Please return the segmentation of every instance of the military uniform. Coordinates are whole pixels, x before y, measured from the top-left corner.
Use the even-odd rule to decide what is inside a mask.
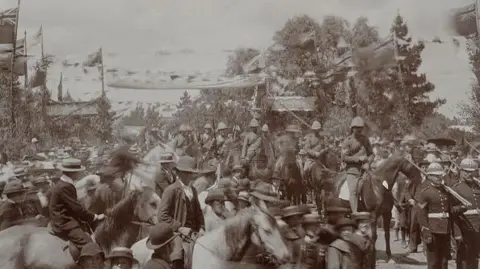
[[[453,224],[452,221],[453,216],[452,215],[456,209],[453,199],[447,192],[440,188],[429,185],[424,189],[422,190],[419,199],[419,204],[420,210],[418,220],[421,228],[424,241],[425,239],[428,268],[431,269],[440,269],[447,268],[447,265],[450,254],[450,238],[452,231]]]
[[[362,166],[366,163],[371,163],[374,157],[372,148],[368,139],[366,136],[362,135],[354,136],[356,135],[351,135],[344,140],[342,147],[342,161],[346,164],[347,182],[348,187],[350,192],[350,204],[352,208],[352,212],[357,212],[358,208],[358,183],[363,171]],[[361,156],[365,159],[360,160]]]
[[[172,142],[172,150],[179,156],[183,156],[186,154],[185,152],[188,144],[187,139],[183,133],[178,133],[174,138]]]

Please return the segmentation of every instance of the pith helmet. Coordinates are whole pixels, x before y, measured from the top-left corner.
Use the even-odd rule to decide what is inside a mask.
[[[322,128],[321,124],[317,121],[314,121],[311,126],[311,130],[320,130]]]
[[[427,167],[426,174],[429,175],[442,175],[444,173],[444,169],[443,168],[439,163],[433,162]]]
[[[253,127],[252,128],[256,127],[260,127],[260,126],[259,122],[255,119],[252,119],[249,124],[249,127]]]
[[[210,123],[206,123],[208,124],[205,124],[204,129],[212,129],[212,127]]]
[[[286,129],[286,132],[297,133],[301,133],[301,129],[298,125],[292,124],[293,125],[288,125]]]
[[[359,128],[363,128],[364,126],[364,122],[362,118],[360,117],[356,117],[351,121],[350,128],[358,127]]]
[[[220,122],[217,127],[217,130],[223,130],[227,129],[227,127],[225,123],[221,122]]]
[[[478,169],[478,165],[476,161],[470,158],[466,158],[461,161],[460,165],[459,165],[462,170],[472,172]]]
[[[269,130],[269,128],[267,124],[264,124],[261,129],[261,131],[266,132],[270,131]]]

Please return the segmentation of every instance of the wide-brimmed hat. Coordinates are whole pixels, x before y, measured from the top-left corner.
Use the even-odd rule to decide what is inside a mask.
[[[231,171],[233,172],[238,171],[244,172],[245,170],[243,166],[239,164],[233,166]]]
[[[353,219],[358,222],[369,222],[367,223],[373,222],[372,215],[371,213],[367,212],[357,212],[353,214],[352,215]]]
[[[172,226],[170,224],[162,222],[157,224],[151,228],[148,240],[147,239],[146,245],[148,249],[155,250],[161,248],[173,240],[178,234],[174,233]]]
[[[178,171],[194,173],[202,173],[202,171],[201,170],[197,168],[197,164],[195,159],[189,156],[181,156],[177,161],[175,167]]]
[[[81,253],[77,261],[77,263],[81,262],[82,259],[87,257],[91,257],[95,256],[99,254],[104,258],[105,257],[104,253],[101,249],[96,243],[90,242],[83,246]]]
[[[334,206],[330,206],[332,207],[327,207],[326,210],[327,214],[331,213],[344,214],[348,214],[352,212],[350,208],[344,207]]]
[[[25,189],[22,182],[21,181],[17,179],[18,180],[13,180],[6,183],[3,193],[4,194],[10,194],[17,193],[21,193],[25,191]]]
[[[207,197],[205,199],[205,204],[209,204],[213,202],[214,201],[226,201],[225,192],[223,188],[216,188],[218,189],[213,189],[208,191]]]
[[[282,209],[282,218],[285,218],[298,215],[303,215],[311,213],[307,205],[293,205],[293,206],[289,206]]]
[[[277,203],[281,203],[282,201],[281,200],[277,198],[277,194],[273,191],[270,184],[263,182],[259,182],[253,189],[250,193],[250,195],[258,199],[263,200],[269,202]]]
[[[108,260],[116,258],[126,258],[131,260],[133,264],[138,264],[138,260],[137,260],[133,257],[133,253],[131,249],[126,247],[116,247],[111,250],[111,252],[107,255],[106,259]]]
[[[14,169],[13,173],[15,177],[19,178],[27,176],[27,173],[24,167],[18,167]]]
[[[302,218],[302,223],[305,224],[315,224],[324,222],[321,216],[317,213],[308,213],[310,214],[305,214]]]
[[[46,176],[41,175],[36,177],[31,180],[32,184],[35,185],[49,184],[49,183]]]
[[[286,128],[286,132],[301,133],[302,131],[301,129],[298,125],[294,124],[290,124],[292,125],[288,125]]]
[[[356,228],[357,227],[357,223],[351,219],[349,218],[341,218],[336,222],[335,227],[338,230],[344,227],[352,227]]]
[[[249,194],[247,191],[240,191],[237,196],[237,200],[240,200],[250,203],[249,198],[250,195]]]
[[[175,161],[174,154],[172,153],[163,153],[165,154],[161,154],[159,157],[158,163],[174,163]]]
[[[85,170],[85,167],[81,165],[81,160],[72,158],[67,159],[62,160],[62,162],[57,165],[57,169],[64,172],[81,172]]]

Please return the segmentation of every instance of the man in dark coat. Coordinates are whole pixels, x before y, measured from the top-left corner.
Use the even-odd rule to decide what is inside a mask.
[[[195,160],[191,157],[187,156],[181,156],[173,170],[176,180],[173,184],[169,185],[163,192],[161,204],[159,210],[159,221],[169,223],[175,231],[180,231],[187,234],[191,233],[200,235],[204,233],[205,226],[203,214],[199,203],[197,190],[190,185],[192,181],[201,171],[198,170]],[[184,254],[184,247],[188,250],[191,246],[188,245],[183,247],[182,241],[179,236],[174,243],[174,248],[171,257],[173,268],[184,268],[184,256],[189,256]]]
[[[57,167],[63,174],[58,182],[52,187],[49,207],[49,211],[51,219],[51,225],[53,233],[64,240],[68,240],[74,244],[80,251],[83,246],[92,241],[89,235],[82,229],[84,223],[89,224],[96,220],[100,220],[104,218],[104,214],[98,215],[88,212],[78,201],[74,181],[81,176],[81,172],[86,169],[81,165],[81,161],[77,159],[65,159]]]

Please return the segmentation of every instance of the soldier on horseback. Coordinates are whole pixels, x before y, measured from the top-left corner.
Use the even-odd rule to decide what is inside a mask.
[[[305,151],[307,155],[307,158],[304,165],[304,175],[309,176],[312,168],[316,161],[328,148],[324,148],[323,139],[321,132],[322,126],[318,121],[314,121],[311,127],[312,133],[307,136],[305,143]]]
[[[342,159],[345,163],[347,176],[346,180],[350,194],[349,199],[353,214],[354,213],[358,212],[358,191],[359,181],[363,173],[369,169],[374,157],[371,145],[368,138],[362,133],[364,126],[363,118],[355,117],[352,121],[350,127],[352,134],[345,139],[342,146]]]

